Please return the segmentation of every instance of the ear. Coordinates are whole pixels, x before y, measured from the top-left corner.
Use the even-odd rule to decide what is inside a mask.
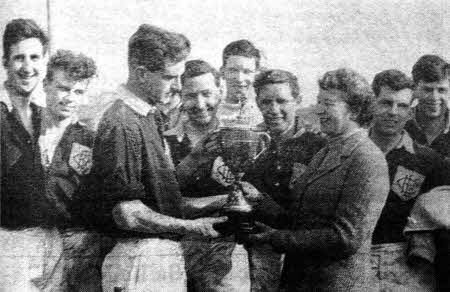
[[[45,77],[42,82],[43,86],[43,88],[45,91],[50,82],[47,77]]]
[[[137,79],[140,83],[144,83],[146,80],[148,70],[143,66],[138,66],[134,69],[135,75]]]
[[[48,51],[44,53],[43,58],[46,64],[48,63],[49,59],[49,55]]]
[[[220,78],[220,81],[218,89],[219,96],[221,100],[225,98],[226,91],[226,87],[225,80],[222,78]]]
[[[352,111],[348,105],[349,111],[349,119],[355,122],[357,121],[359,116],[360,116],[361,112],[361,108],[358,108],[356,112]]]

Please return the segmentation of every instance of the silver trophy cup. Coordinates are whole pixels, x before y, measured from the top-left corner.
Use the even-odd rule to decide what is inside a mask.
[[[269,147],[271,138],[267,133],[247,127],[223,127],[219,129],[219,136],[223,161],[234,175],[234,181],[231,186],[231,191],[229,192],[227,202],[223,208],[223,212],[229,219],[223,226],[226,234],[235,234],[238,242],[242,241],[242,237],[255,232],[255,225],[252,216],[252,208],[243,195],[243,191],[240,187],[239,182],[243,176],[250,168],[259,156],[265,152]]]

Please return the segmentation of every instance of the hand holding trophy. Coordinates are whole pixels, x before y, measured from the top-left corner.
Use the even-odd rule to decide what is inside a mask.
[[[242,238],[248,236],[248,234],[256,232],[256,226],[252,214],[252,205],[246,199],[244,195],[246,187],[246,183],[241,181],[243,176],[262,153],[268,149],[270,142],[270,136],[266,133],[250,127],[245,124],[240,124],[238,120],[228,125],[220,127],[217,132],[219,137],[221,148],[221,155],[224,162],[234,175],[235,179],[231,186],[231,191],[229,192],[227,202],[223,208],[222,213],[230,219],[216,228],[223,234],[234,234],[238,243],[242,242]]]

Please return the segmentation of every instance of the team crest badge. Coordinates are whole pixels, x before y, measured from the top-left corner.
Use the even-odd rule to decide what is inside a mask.
[[[289,184],[289,188],[292,189],[295,184],[304,173],[307,167],[305,164],[295,162],[292,168],[292,173]]]
[[[414,198],[418,195],[425,177],[425,176],[417,172],[408,169],[402,166],[398,166],[391,188],[403,201],[407,201]]]
[[[216,181],[222,185],[225,186],[229,186],[235,181],[235,177],[234,175],[229,168],[224,162],[222,158],[220,156],[215,159],[212,169],[211,176],[215,181]]]
[[[74,143],[73,142],[69,160],[69,165],[80,175],[85,175],[89,173],[92,167],[92,149],[86,146],[82,145],[78,143]]]

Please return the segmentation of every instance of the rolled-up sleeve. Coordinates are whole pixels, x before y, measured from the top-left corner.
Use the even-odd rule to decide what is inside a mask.
[[[271,236],[271,244],[280,251],[289,251],[306,254],[325,255],[334,255],[340,257],[345,257],[355,253],[359,248],[371,235],[383,207],[389,191],[389,180],[387,164],[383,156],[358,151],[351,156],[352,160],[347,173],[336,209],[335,215],[327,217],[316,215],[314,227],[299,224],[296,230],[283,230],[274,232]],[[293,221],[299,218],[292,218]]]
[[[126,126],[117,122],[110,121],[100,124],[95,142],[93,158],[94,167],[93,174],[95,194],[97,204],[101,209],[102,216],[107,218],[111,217],[112,208],[118,203],[122,201],[141,199],[145,198],[145,189],[142,180],[142,147],[140,137],[133,133],[139,132],[126,127],[132,127],[133,125]]]

